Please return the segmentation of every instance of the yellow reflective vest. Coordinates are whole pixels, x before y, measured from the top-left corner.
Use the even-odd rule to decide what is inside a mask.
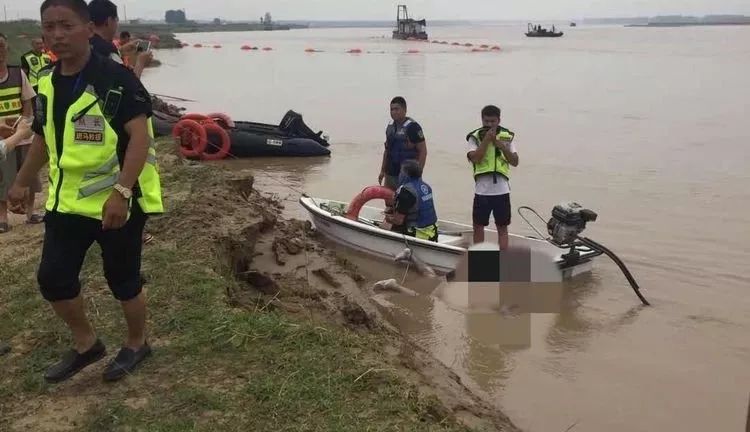
[[[21,115],[23,110],[22,101],[22,88],[23,82],[20,68],[8,66],[8,78],[4,83],[0,83],[0,118],[17,116]]]
[[[510,165],[502,152],[497,150],[494,145],[488,146],[483,160],[478,163],[472,163],[473,167],[473,174],[475,178],[480,175],[491,173],[497,173],[510,180]],[[507,129],[503,128],[499,128],[498,132],[496,137],[498,141],[504,141],[508,142],[513,141],[514,133]],[[480,133],[486,128],[480,128],[470,132],[467,136],[467,140],[472,137],[476,139],[477,143],[481,144],[483,135]]]
[[[24,58],[29,66],[29,72],[28,76],[29,82],[31,86],[37,86],[38,82],[39,72],[45,67],[49,65],[52,61],[50,56],[44,53],[38,55],[32,51],[30,51],[23,55],[23,60]]]
[[[122,162],[118,157],[118,135],[103,112],[103,101],[99,98],[93,85],[89,84],[81,95],[67,110],[61,148],[59,153],[53,113],[55,93],[52,81],[53,69],[49,68],[42,71],[39,77],[39,95],[44,98],[44,121],[43,128],[49,159],[49,194],[46,206],[47,211],[78,215],[101,220],[104,206],[110,196],[119,177]],[[152,124],[149,118],[148,129],[150,141],[148,157],[134,189],[134,197],[145,214],[164,213],[154,141]]]

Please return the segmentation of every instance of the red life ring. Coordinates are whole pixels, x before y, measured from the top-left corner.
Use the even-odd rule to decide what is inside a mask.
[[[232,120],[230,116],[224,113],[211,113],[206,115],[208,118],[215,121],[217,120],[221,120],[221,125],[226,128],[234,128],[236,123]]]
[[[209,121],[207,122],[212,122],[211,118],[205,115],[196,113],[189,113],[189,114],[182,115],[181,120],[192,120],[203,123],[204,122]]]
[[[387,204],[391,204],[395,197],[395,192],[392,190],[384,186],[369,186],[364,189],[357,195],[353,198],[348,207],[345,217],[354,221],[358,220],[359,214],[363,206],[368,202],[375,199],[383,199]]]
[[[202,159],[211,161],[224,159],[229,153],[231,146],[231,141],[227,131],[217,124],[213,123],[208,123],[201,126],[204,128],[207,135],[218,136],[221,142],[218,147],[214,142],[209,142],[201,156]],[[219,149],[215,152],[209,153],[208,149]]]
[[[188,119],[184,119],[179,121],[173,128],[173,136],[179,145],[181,154],[188,158],[198,158],[205,150],[207,143],[207,133],[203,126],[196,121]]]

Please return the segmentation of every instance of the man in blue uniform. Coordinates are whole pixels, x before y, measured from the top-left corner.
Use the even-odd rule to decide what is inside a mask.
[[[434,204],[433,192],[430,186],[422,180],[422,170],[420,164],[414,160],[408,160],[403,163],[398,188],[395,195],[394,214],[387,216],[387,221],[394,225],[394,230],[419,239],[437,242],[438,238],[437,216]]]
[[[386,129],[386,137],[385,148],[378,183],[382,185],[385,179],[385,186],[393,190],[399,186],[398,180],[403,162],[410,159],[417,160],[423,172],[425,167],[427,152],[425,137],[421,126],[407,115],[407,106],[404,97],[395,97],[391,102],[390,109],[392,121]]]

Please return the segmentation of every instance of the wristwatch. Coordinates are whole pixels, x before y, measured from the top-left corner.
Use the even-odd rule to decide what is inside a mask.
[[[132,196],[132,191],[129,189],[119,184],[114,184],[114,189],[119,193],[126,199],[130,199]]]

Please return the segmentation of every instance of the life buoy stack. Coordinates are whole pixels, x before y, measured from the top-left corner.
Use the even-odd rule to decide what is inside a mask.
[[[207,160],[220,160],[228,157],[231,147],[231,141],[227,130],[236,126],[228,115],[220,113],[212,113],[207,115],[192,113],[182,116],[173,129],[173,136],[180,149],[181,153],[185,158]]]
[[[352,200],[349,204],[345,217],[351,220],[357,221],[362,207],[368,202],[377,199],[383,199],[388,205],[392,204],[395,197],[395,192],[392,190],[384,186],[369,186],[364,189],[352,199]]]

